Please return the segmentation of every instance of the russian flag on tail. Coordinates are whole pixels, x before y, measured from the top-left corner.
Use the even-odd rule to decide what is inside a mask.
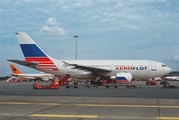
[[[39,70],[42,69],[47,71],[52,70],[58,70],[57,66],[54,63],[46,53],[31,39],[26,33],[22,32],[17,32],[19,33],[16,33],[17,38],[24,55],[26,61],[29,62],[37,62],[38,64],[38,68]]]

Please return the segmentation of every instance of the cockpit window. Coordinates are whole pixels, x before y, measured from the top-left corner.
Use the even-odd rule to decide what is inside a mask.
[[[162,67],[166,67],[166,65],[162,65]]]

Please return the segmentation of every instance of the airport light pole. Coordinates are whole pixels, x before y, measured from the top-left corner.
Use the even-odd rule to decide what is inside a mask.
[[[77,40],[79,36],[77,35],[73,36],[76,38],[76,61],[77,59]]]
[[[178,71],[178,64],[179,62],[177,60],[176,62],[176,71]]]

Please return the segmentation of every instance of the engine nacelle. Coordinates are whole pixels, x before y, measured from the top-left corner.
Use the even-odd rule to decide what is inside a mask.
[[[132,82],[132,74],[130,73],[120,72],[122,73],[117,73],[113,76],[111,76],[111,80],[116,80],[117,83],[127,83]]]

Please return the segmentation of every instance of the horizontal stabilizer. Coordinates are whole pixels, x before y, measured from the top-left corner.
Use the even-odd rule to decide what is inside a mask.
[[[6,60],[8,61],[16,63],[21,65],[30,67],[34,67],[38,65],[38,62],[29,62],[21,60],[15,60],[9,59],[11,60]]]

